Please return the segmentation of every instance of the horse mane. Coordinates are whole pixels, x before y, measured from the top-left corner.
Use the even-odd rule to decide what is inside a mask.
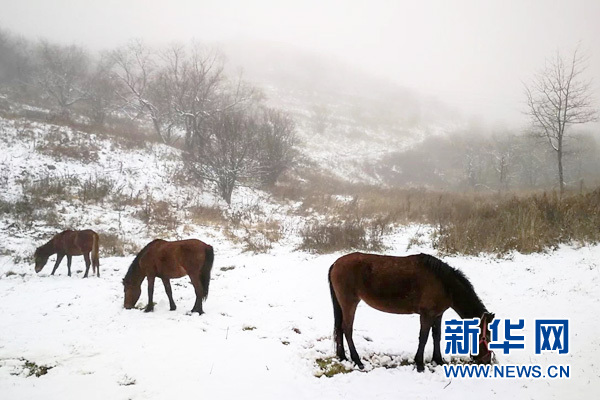
[[[123,280],[123,284],[131,283],[136,273],[139,269],[139,261],[141,258],[147,251],[151,245],[158,241],[162,241],[162,239],[155,239],[149,243],[137,254],[135,258],[132,262]]]
[[[437,258],[427,254],[422,253],[420,256],[425,266],[437,277],[441,280],[448,293],[452,298],[455,311],[463,318],[470,318],[481,317],[487,310],[476,293],[472,285],[463,272],[454,268]]]
[[[52,244],[56,235],[49,240],[49,241],[38,247],[36,249],[34,253],[34,257],[40,256],[43,257],[48,257],[53,254],[53,249]]]

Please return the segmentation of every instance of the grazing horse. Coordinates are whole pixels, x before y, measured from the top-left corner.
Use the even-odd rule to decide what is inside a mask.
[[[154,305],[153,300],[154,282],[156,277],[161,278],[170,304],[170,310],[175,310],[176,306],[172,294],[170,279],[179,278],[188,275],[195,290],[196,300],[191,312],[203,313],[202,306],[202,301],[207,298],[208,294],[211,270],[214,258],[213,247],[195,239],[176,241],[171,242],[160,239],[156,239],[148,244],[141,250],[133,261],[123,281],[124,289],[124,309],[133,309],[141,294],[141,285],[146,276],[148,280],[148,303],[144,312],[152,311]]]
[[[35,264],[35,270],[37,274],[43,269],[51,255],[57,254],[56,262],[51,274],[54,274],[65,255],[67,256],[67,260],[68,276],[71,276],[71,268],[72,256],[78,256],[83,255],[85,261],[86,267],[84,278],[88,277],[90,265],[93,267],[93,274],[97,273],[98,278],[100,276],[99,263],[99,237],[97,233],[92,230],[83,230],[79,231],[67,230],[56,235],[49,241],[45,244],[37,248],[34,254]]]
[[[363,366],[352,339],[353,325],[357,305],[362,300],[375,309],[385,312],[399,314],[420,314],[420,325],[419,344],[415,359],[418,372],[424,371],[423,352],[431,329],[434,342],[433,361],[439,364],[444,363],[440,349],[442,315],[449,308],[453,308],[462,319],[480,318],[481,333],[479,343],[479,353],[475,358],[475,362],[490,363],[492,354],[488,347],[489,337],[488,325],[494,319],[494,314],[489,313],[475,292],[471,284],[461,271],[455,269],[433,256],[421,254],[404,257],[398,257],[359,253],[354,253],[339,257],[329,270],[329,283],[334,312],[334,336],[337,357],[341,360],[346,360],[343,339],[344,334],[350,350],[351,359],[361,370]]]

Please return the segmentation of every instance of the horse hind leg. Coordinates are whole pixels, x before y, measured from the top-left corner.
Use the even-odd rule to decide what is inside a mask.
[[[353,300],[353,301],[342,306],[343,313],[342,328],[347,341],[352,361],[361,369],[365,368],[364,367],[356,350],[355,345],[353,341],[353,324],[356,310],[359,300]]]
[[[85,253],[83,254],[86,266],[85,274],[84,274],[83,278],[87,278],[88,276],[89,271],[91,263],[89,253]]]
[[[68,276],[71,276],[71,269],[72,261],[72,257],[71,255],[67,255],[67,264],[68,272]]]
[[[434,322],[434,319],[430,317],[425,315],[421,315],[420,320],[421,324],[419,338],[419,344],[417,352],[415,356],[415,361],[418,373],[424,371],[424,362],[423,358],[425,346],[428,338],[429,332]]]
[[[167,278],[162,278],[162,281],[165,288],[166,293],[168,297],[170,306],[170,310],[172,311],[176,310],[176,305],[173,299],[171,286],[170,284],[170,280]]]
[[[194,275],[190,276],[191,282],[194,288],[196,296],[196,300],[194,305],[190,313],[198,312],[200,316],[203,312],[202,303],[204,295],[204,292],[199,275],[198,276]]]
[[[90,252],[90,256],[92,271],[92,276],[96,274],[97,270],[96,265],[93,260],[93,257],[91,257],[91,253]],[[98,277],[99,275],[99,270],[98,272]]]
[[[339,360],[343,361],[347,360],[345,353],[344,344],[344,335],[342,325],[343,321],[342,320],[342,316],[340,315],[339,319],[336,319],[334,325],[334,335],[336,350],[336,355]]]

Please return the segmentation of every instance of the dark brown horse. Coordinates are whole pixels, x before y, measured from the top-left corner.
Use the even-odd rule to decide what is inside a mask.
[[[188,275],[195,290],[196,300],[191,312],[203,313],[202,302],[208,295],[211,271],[214,258],[213,247],[195,239],[169,242],[161,239],[156,239],[145,246],[138,254],[132,263],[123,281],[124,287],[124,308],[129,309],[134,307],[141,294],[141,285],[144,279],[148,277],[148,303],[145,309],[146,313],[153,310],[153,300],[154,282],[156,277],[162,279],[170,304],[170,310],[175,310],[176,306],[172,296],[172,292],[169,279],[180,278]]]
[[[37,248],[34,254],[35,264],[35,270],[37,274],[43,269],[51,255],[57,254],[57,258],[51,274],[53,276],[64,256],[67,256],[67,260],[68,276],[71,276],[71,268],[72,256],[78,256],[83,255],[85,261],[86,267],[84,278],[88,277],[90,265],[93,267],[93,272],[100,276],[99,266],[99,238],[97,233],[92,230],[83,230],[79,231],[67,230],[56,235],[47,243]]]
[[[420,314],[420,325],[419,344],[415,359],[418,372],[424,371],[423,351],[431,328],[434,342],[433,361],[439,364],[444,363],[440,349],[442,315],[449,308],[453,308],[461,318],[481,318],[480,328],[484,335],[480,337],[478,354],[475,358],[476,362],[490,363],[492,352],[488,349],[489,333],[487,327],[494,318],[494,314],[489,313],[476,294],[471,284],[463,274],[435,257],[424,254],[398,257],[359,253],[354,253],[343,256],[334,262],[329,271],[329,282],[334,311],[334,336],[337,357],[341,360],[346,360],[343,339],[344,334],[350,350],[351,358],[357,366],[362,369],[363,365],[357,353],[352,337],[353,325],[356,308],[361,300],[377,310],[398,314]]]

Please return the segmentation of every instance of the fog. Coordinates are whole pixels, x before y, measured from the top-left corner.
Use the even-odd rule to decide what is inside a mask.
[[[164,43],[196,39],[206,43],[231,42],[267,42],[337,58],[353,67],[378,77],[388,79],[429,98],[435,98],[461,110],[463,114],[493,123],[501,122],[516,125],[522,122],[523,96],[522,83],[544,64],[544,60],[558,50],[568,54],[578,45],[589,57],[588,75],[596,80],[595,93],[600,93],[600,25],[596,22],[600,14],[600,2],[593,0],[567,1],[368,1],[202,1],[110,0],[99,2],[28,0],[13,1],[1,0],[0,27],[32,39],[43,38],[64,43],[74,43],[94,49],[112,48],[134,37],[153,43]]]

